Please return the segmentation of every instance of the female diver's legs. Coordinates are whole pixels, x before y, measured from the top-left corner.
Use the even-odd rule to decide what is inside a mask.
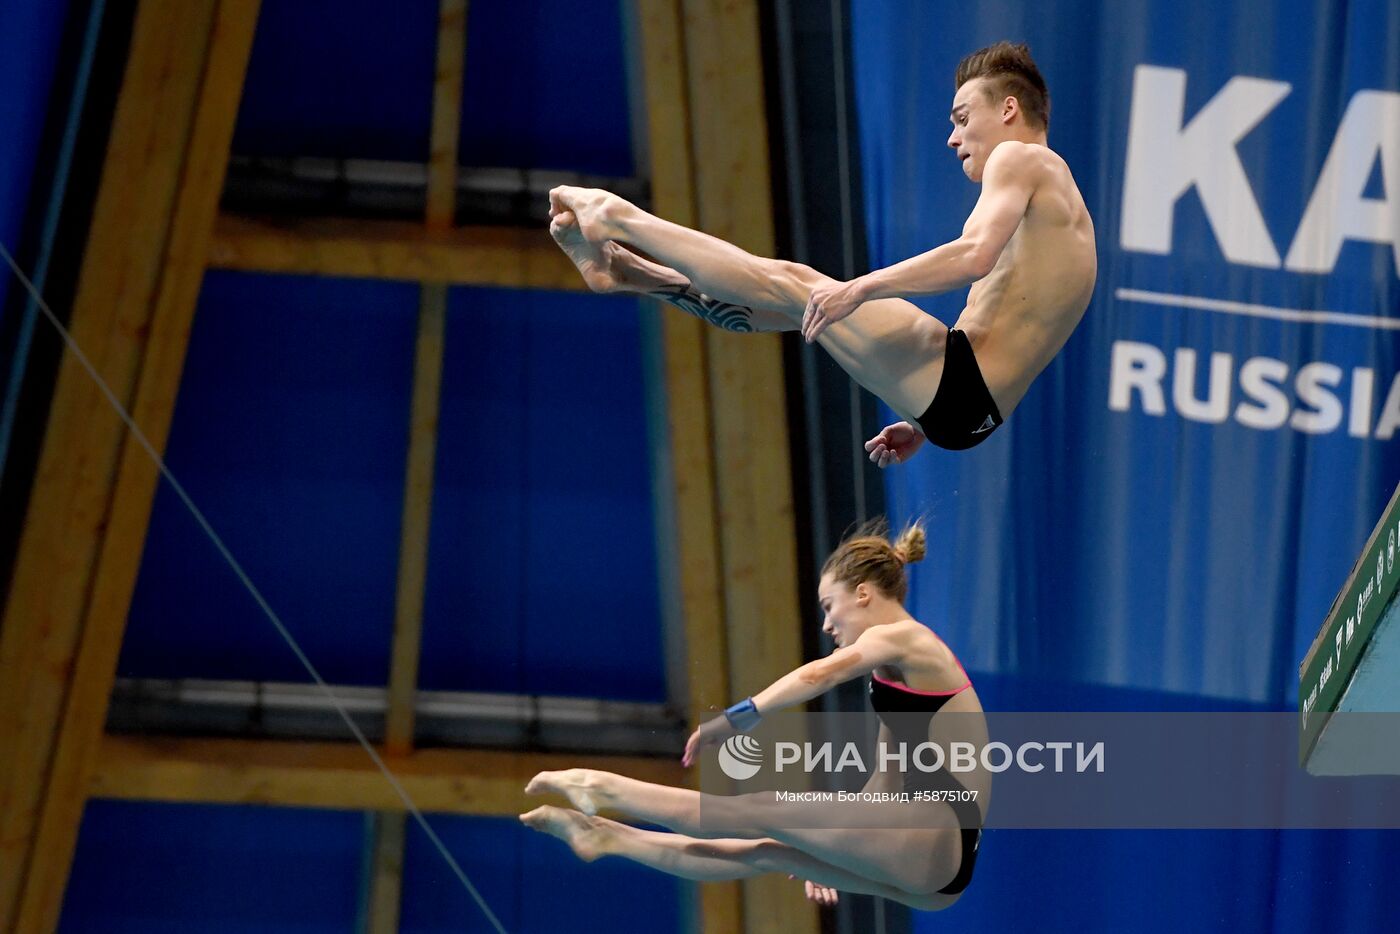
[[[522,823],[557,837],[567,843],[579,858],[590,862],[603,856],[620,856],[678,877],[702,882],[744,879],[771,872],[783,873],[849,893],[889,898],[922,910],[938,910],[954,902],[957,896],[916,894],[876,882],[820,860],[806,852],[773,839],[701,839],[675,833],[642,830],[623,823],[562,808],[545,805],[521,816]]]
[[[538,774],[526,787],[527,794],[557,793],[566,796],[580,811],[591,815],[602,809],[612,810],[644,822],[660,824],[684,835],[698,837],[772,838],[823,862],[875,884],[917,894],[933,894],[954,878],[962,857],[960,831],[951,820],[948,827],[932,826],[930,804],[876,805],[862,817],[861,824],[874,823],[872,817],[888,823],[888,827],[792,827],[787,824],[809,822],[793,819],[804,807],[803,803],[777,805],[771,793],[730,797],[707,796],[707,818],[701,822],[701,792],[655,784],[596,770],[572,769]],[[830,805],[817,803],[811,807],[820,817],[831,820]]]

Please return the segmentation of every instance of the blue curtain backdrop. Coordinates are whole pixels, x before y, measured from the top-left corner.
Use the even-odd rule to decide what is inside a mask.
[[[1400,476],[1400,365],[1400,2],[1181,3],[1164,0],[988,0],[974,5],[910,0],[863,0],[850,4],[871,265],[887,265],[956,237],[977,196],[946,147],[955,65],[965,53],[1003,38],[1028,42],[1053,92],[1049,142],[1073,170],[1095,221],[1099,260],[1098,288],[1083,323],[1004,426],[985,445],[964,454],[929,450],[886,476],[895,520],[922,513],[930,520],[930,556],[915,574],[911,606],[990,684],[1035,683],[1043,688],[1039,703],[1016,689],[1018,706],[1058,709],[1067,684],[1098,685],[1101,706],[1121,687],[1170,692],[1212,703],[1287,708],[1296,704],[1298,664]],[[1376,881],[1400,853],[1394,833],[992,833],[978,867],[979,881],[956,908],[958,930],[997,930],[1035,918],[1037,928],[1301,930],[1326,919],[1335,930],[1389,930],[1397,902]],[[966,297],[960,293],[919,302],[951,325]],[[952,918],[920,919],[929,931]]]
[[[896,513],[929,515],[935,546],[915,585],[917,610],[948,633],[975,668],[1288,705],[1296,698],[1296,667],[1400,475],[1400,446],[1392,442],[1400,405],[1395,389],[1400,318],[1400,3],[1186,5],[1162,2],[986,2],[960,9],[910,0],[853,3],[857,86],[872,263],[883,266],[953,238],[977,196],[945,145],[954,66],[963,53],[1005,36],[1029,41],[1052,90],[1050,145],[1067,159],[1095,220],[1100,262],[1097,292],[1081,326],[1002,429],[972,453],[928,452],[888,476]],[[1351,236],[1306,272],[1306,253],[1368,223],[1373,241]],[[960,292],[922,303],[951,324],[965,299]],[[1329,324],[1257,316],[1315,309],[1337,313]],[[1172,306],[1199,300],[1260,306],[1245,314]],[[1332,150],[1345,150],[1330,184],[1318,184]]]

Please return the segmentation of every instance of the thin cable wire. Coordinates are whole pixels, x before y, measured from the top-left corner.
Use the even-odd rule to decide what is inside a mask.
[[[70,351],[90,376],[137,441],[150,457],[162,475],[306,670],[334,707],[336,711],[462,884],[498,933],[508,933],[442,841],[429,824],[408,793],[368,740],[292,635],[246,573],[151,443],[28,278],[20,268],[4,244],[0,242],[0,253],[43,313],[57,330]]]
[[[40,247],[33,273],[36,290],[43,290],[46,280],[70,174],[88,88],[105,11],[106,0],[95,0],[90,9],[64,131],[54,172],[54,181],[39,241]],[[20,395],[38,313],[31,297],[26,303],[11,363],[7,388],[0,411],[0,477],[5,470]]]

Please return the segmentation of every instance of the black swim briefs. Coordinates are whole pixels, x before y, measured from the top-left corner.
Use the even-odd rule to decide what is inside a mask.
[[[973,447],[986,439],[1004,421],[983,379],[970,342],[964,332],[954,328],[948,330],[943,373],[935,396],[918,421],[924,435],[931,443],[948,450],[963,450]]]

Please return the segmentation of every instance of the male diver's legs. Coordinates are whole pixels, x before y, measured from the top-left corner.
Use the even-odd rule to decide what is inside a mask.
[[[580,243],[592,243],[598,257],[609,241],[639,250],[656,261],[645,267],[653,276],[673,276],[672,288],[685,281],[698,296],[731,310],[749,311],[755,325],[734,330],[797,330],[811,290],[834,280],[805,265],[755,256],[722,240],[651,215],[619,197],[599,190],[562,187],[550,192],[556,238],[587,279],[589,256]],[[883,299],[865,303],[852,315],[828,328],[818,341],[853,378],[906,419],[915,420],[935,396],[941,377],[948,330],[942,323],[904,299]],[[565,218],[579,233],[567,232],[571,246],[562,241],[559,221]],[[722,328],[724,319],[706,318]]]

